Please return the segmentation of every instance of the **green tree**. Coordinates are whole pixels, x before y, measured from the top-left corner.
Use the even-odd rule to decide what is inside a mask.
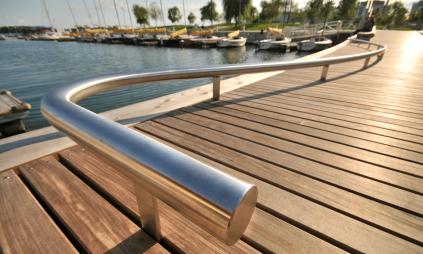
[[[156,2],[152,2],[149,6],[149,8],[148,12],[150,16],[155,22],[155,26],[157,27],[157,21],[161,18],[163,14],[159,6]]]
[[[216,3],[212,0],[210,0],[206,5],[200,8],[201,16],[201,21],[205,21],[206,20],[210,21],[213,26],[213,21],[217,21],[219,16],[219,15],[216,9]]]
[[[196,18],[196,16],[191,12],[190,12],[187,18],[188,18],[189,23],[192,24],[195,22]]]
[[[335,11],[334,0],[327,0],[325,4],[324,2],[321,12],[321,17],[324,18],[324,22],[326,23],[327,21],[333,17]]]
[[[420,2],[415,3],[415,7],[414,7],[412,12],[410,13],[410,17],[411,21],[413,21],[417,23],[416,29],[420,30],[421,28],[422,30],[423,20],[423,0],[418,1]]]
[[[178,7],[176,6],[173,7],[169,9],[168,10],[168,18],[172,23],[172,24],[180,20],[182,16]]]
[[[258,20],[259,14],[257,8],[251,5],[250,5],[248,9],[246,9],[244,15],[244,19],[248,22],[254,22]]]
[[[141,6],[135,4],[134,6],[133,4],[133,11],[134,15],[136,18],[137,23],[144,26],[149,24],[149,19],[148,21],[149,16],[148,11],[147,9]]]
[[[309,23],[313,24],[317,22],[320,21],[323,8],[323,0],[310,0],[307,4],[305,12],[307,19],[311,22]]]
[[[392,20],[393,25],[397,26],[401,25],[405,22],[406,18],[407,10],[404,6],[402,2],[396,1],[398,2],[393,3],[392,6],[390,15]]]
[[[272,23],[274,19],[276,19],[281,13],[282,9],[284,6],[283,2],[280,0],[271,0],[270,2],[266,1],[262,1],[261,3],[261,7],[262,9],[260,15],[260,19],[266,21],[270,23]]]
[[[337,13],[336,15],[338,19],[353,19],[359,6],[359,1],[357,0],[340,0],[340,1],[337,8]]]
[[[229,23],[234,19],[237,24],[241,24],[241,20],[245,17],[243,15],[247,13],[247,11],[252,5],[252,0],[222,0],[224,13],[224,19]]]

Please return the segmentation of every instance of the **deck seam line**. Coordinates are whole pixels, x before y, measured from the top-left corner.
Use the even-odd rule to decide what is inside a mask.
[[[377,224],[364,219],[340,209],[308,196],[304,194],[288,188],[256,175],[249,173],[234,165],[221,161],[214,159],[213,157],[206,154],[200,153],[184,145],[182,145],[166,138],[164,138],[141,128],[136,128],[140,131],[145,132],[152,136],[165,141],[194,153],[200,156],[208,159],[237,171],[250,176],[266,183],[281,189],[317,204],[355,220],[367,225],[373,227],[386,233],[390,234],[417,245],[422,244],[418,240],[404,235],[395,231],[386,228]],[[329,242],[326,240],[321,238],[320,235],[325,235],[316,230],[310,229],[314,232],[319,233],[317,235],[306,230],[302,227],[297,226],[303,224],[296,221],[290,218],[261,203],[257,203],[257,207],[270,214],[294,226],[323,240]],[[308,227],[304,225],[304,227],[310,228]],[[285,219],[288,218],[289,221]],[[291,222],[295,222],[294,224]],[[332,244],[334,243],[328,242]]]
[[[297,102],[291,97],[286,95],[289,93],[282,93],[274,92],[271,97],[267,98],[268,97],[258,98],[256,99],[277,103],[279,103],[275,100],[280,99],[292,106],[297,106],[293,103],[304,104],[307,106],[305,108],[322,111],[333,114],[338,114],[359,119],[375,121],[383,123],[391,124],[405,127],[412,128],[423,131],[423,127],[419,128],[412,127],[410,126],[376,120],[364,118],[359,117],[341,113],[336,113],[331,111],[323,110],[319,108],[312,108],[313,104],[309,102]],[[242,89],[238,89],[227,94],[224,95],[230,94],[238,96],[243,96],[243,92],[245,94],[253,95],[257,92],[266,92],[266,94],[270,94],[270,90],[264,90],[266,91],[252,89],[252,87],[245,87]],[[402,121],[410,124],[414,124],[423,125],[423,123],[410,121],[391,117],[373,115],[368,113],[363,113],[345,109],[345,111],[358,114],[362,114],[366,116],[372,116],[400,121]],[[335,109],[336,111],[336,107],[334,104],[324,103],[320,104],[328,104],[323,106],[318,106],[321,107],[331,109]],[[272,97],[277,95],[279,97]]]
[[[141,231],[142,231],[151,237],[148,232],[142,230],[141,226],[141,222],[138,215],[134,213],[118,200],[111,195],[103,188],[94,181],[88,176],[70,162],[59,153],[58,154],[59,158],[58,161],[66,168],[77,177],[85,184],[108,202],[121,213],[127,218],[139,227]],[[159,243],[160,245],[171,253],[182,254],[184,252],[174,244],[169,241],[166,237],[163,237]]]
[[[177,129],[179,131],[198,138],[211,143],[224,147],[228,149],[244,155],[264,162],[275,166],[304,176],[312,179],[332,186],[346,191],[380,203],[413,215],[423,218],[423,214],[416,211],[411,210],[379,199],[347,188],[320,178],[307,174],[297,170],[290,167],[283,166],[265,159],[234,149],[226,145],[219,144],[215,142],[208,140],[204,139],[199,136]],[[166,124],[160,123],[161,122],[151,121],[157,124],[160,124],[169,128],[176,129],[175,128]],[[256,178],[259,177],[256,175],[252,175]]]
[[[322,121],[313,119],[310,119],[293,115],[288,114],[284,114],[257,108],[250,106],[237,104],[237,106],[239,106],[243,108],[249,108],[253,109],[260,110],[276,114],[283,115],[300,119],[305,119],[303,120],[317,122],[323,124],[327,124],[342,128],[368,133],[387,137],[408,142],[413,143],[420,145],[423,145],[423,142],[421,143],[409,140],[402,138],[393,137],[392,135],[390,136],[387,135],[369,131],[366,131],[354,128],[346,127],[341,125],[330,123],[326,123]],[[261,115],[243,110],[237,109],[239,108],[235,109],[228,107],[231,109],[247,113],[261,116]],[[264,117],[275,120],[280,121],[285,121],[273,117],[265,116]],[[406,133],[408,135],[412,135],[414,134],[410,134]],[[223,105],[224,108],[227,105]],[[209,105],[215,105],[213,104],[209,103],[211,104]],[[227,104],[230,105],[232,104]]]
[[[409,189],[403,186],[394,184],[368,176],[336,166],[325,163],[317,160],[300,155],[284,150],[271,146],[248,139],[230,134],[231,133],[224,132],[225,134],[250,142],[270,148],[279,151],[293,155],[304,159],[313,161],[317,163],[349,173],[355,175],[368,179],[400,189],[422,196],[423,196],[423,193],[415,190]],[[232,124],[218,120],[206,117],[193,113],[194,114],[211,120],[241,128],[252,131],[251,129]],[[209,128],[206,126],[202,125],[177,117],[177,118],[181,120],[187,122],[215,131],[217,130]],[[277,136],[263,132],[257,131],[259,133],[275,138],[291,142],[290,140],[286,140]],[[311,147],[307,145],[304,145],[305,146],[318,150],[327,152],[328,151],[317,148]],[[292,142],[301,145],[303,145],[302,143]],[[390,170],[389,168],[385,170]],[[349,157],[343,156],[347,158]]]
[[[84,246],[83,242],[79,241],[75,234],[71,229],[66,226],[66,224],[54,210],[53,207],[48,204],[44,199],[41,194],[25,175],[21,174],[20,169],[21,166],[26,165],[25,164],[18,166],[17,175],[22,181],[26,187],[27,187],[31,194],[37,201],[50,218],[77,251],[82,254],[89,254],[88,249]],[[27,162],[30,163],[32,162]]]
[[[415,150],[412,150],[401,147],[375,141],[357,137],[355,136],[343,134],[338,132],[334,132],[326,129],[314,127],[315,126],[301,125],[292,121],[277,119],[266,116],[261,116],[261,117],[279,121],[280,122],[284,122],[309,128],[321,131],[325,131],[333,134],[359,139],[365,141],[371,142],[401,149],[408,151],[419,153],[423,153]],[[244,120],[248,120],[256,123],[261,124],[275,128],[277,128],[313,137],[315,137],[309,134],[288,129],[277,126],[256,121],[252,120],[246,118],[238,117]],[[383,135],[359,130],[354,130],[354,131],[372,134],[373,135],[380,136],[404,142],[416,143]],[[200,106],[204,104],[198,104],[193,107],[197,107],[201,109],[207,109],[217,113],[233,117],[235,116],[218,111],[214,111],[212,107]],[[232,110],[257,115],[257,114],[252,113],[245,111],[240,110],[231,108]],[[343,128],[351,130],[350,128],[344,127],[338,127]],[[323,138],[321,139],[332,141],[328,139]],[[330,123],[326,125],[331,125]]]
[[[327,141],[347,146],[352,147],[366,151],[372,152],[404,160],[409,161],[414,163],[415,161],[386,153],[381,153],[383,152],[367,149],[362,147],[356,146],[331,139],[316,136],[308,133],[302,132],[280,127],[277,127],[273,125],[267,124],[261,122],[250,120],[254,123],[265,125],[274,128],[280,129],[286,131],[292,132],[310,137],[317,138]],[[324,129],[300,125],[296,123],[280,120],[279,121],[288,123],[316,130],[323,131],[341,136],[357,139],[367,142],[386,146],[397,149],[404,150],[404,152],[418,153],[423,155],[423,152],[407,149],[400,147],[387,144],[361,138],[355,137],[356,136],[347,135],[329,131]],[[212,111],[218,114],[220,114],[236,118],[242,119],[246,121],[251,119],[248,119],[227,114],[225,114],[219,111]],[[194,108],[203,109],[208,109],[205,107],[198,106],[193,106]],[[423,164],[423,163],[415,162],[418,164]],[[296,142],[295,140],[291,142]],[[374,134],[377,135],[379,134]]]
[[[384,127],[380,127],[375,125],[373,125],[366,123],[362,123],[356,122],[349,120],[344,119],[335,117],[336,116],[327,116],[316,113],[304,112],[299,110],[293,109],[285,108],[281,106],[280,107],[267,104],[255,101],[249,101],[250,103],[257,104],[265,105],[272,108],[288,110],[298,112],[315,116],[328,118],[340,121],[344,121],[344,122],[356,124],[379,128],[381,129],[393,131],[406,134],[413,135],[423,138],[423,133],[421,134],[415,134],[415,133],[392,129]],[[222,96],[222,98],[233,99],[233,97],[227,96]],[[274,111],[269,110],[265,110],[274,113],[279,113]],[[223,105],[226,101],[222,101]]]

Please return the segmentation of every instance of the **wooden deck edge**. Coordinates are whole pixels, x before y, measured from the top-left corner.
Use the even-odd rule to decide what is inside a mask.
[[[53,127],[50,126],[0,140],[0,172],[8,170],[28,162],[57,152],[75,145],[76,143],[62,134]],[[101,113],[105,117],[129,126],[139,122],[147,120],[170,111],[202,102],[211,99],[212,95],[212,83],[208,84],[150,100],[133,104]],[[221,81],[221,92],[225,93],[270,77],[285,72],[283,71],[241,75]],[[320,58],[333,52],[347,45],[350,41],[346,41],[330,48],[298,59],[296,61],[315,59]]]

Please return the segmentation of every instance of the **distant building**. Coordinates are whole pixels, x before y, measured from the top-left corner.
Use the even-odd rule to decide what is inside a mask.
[[[361,18],[365,16],[369,12],[367,11],[372,11],[372,14],[379,13],[381,13],[384,9],[387,2],[382,0],[376,0],[374,1],[366,1],[360,2],[359,8],[358,8],[356,16]]]

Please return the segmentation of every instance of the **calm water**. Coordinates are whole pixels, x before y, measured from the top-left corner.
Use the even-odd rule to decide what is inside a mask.
[[[41,97],[48,91],[75,81],[104,74],[135,72],[170,69],[185,67],[196,67],[226,64],[249,63],[258,63],[276,61],[287,61],[301,57],[294,52],[284,54],[265,52],[255,52],[254,47],[227,49],[185,49],[129,46],[123,45],[90,44],[73,42],[63,43],[36,41],[9,40],[0,42],[0,90],[11,90],[13,94],[22,100],[31,104],[33,108],[26,120],[26,124],[29,129],[35,129],[49,125],[41,115],[39,110]],[[101,112],[115,108],[168,94],[210,82],[211,81],[210,80],[196,80],[163,82],[159,84],[150,84],[142,86],[133,86],[123,89],[111,91],[96,95],[81,101],[82,105],[96,112]]]

